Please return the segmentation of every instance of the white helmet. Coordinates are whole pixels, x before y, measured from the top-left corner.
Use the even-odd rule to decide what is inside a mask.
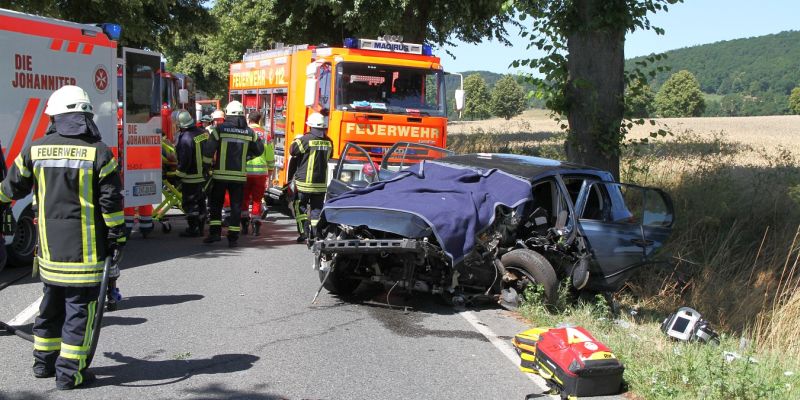
[[[237,116],[244,116],[244,108],[241,102],[237,101],[232,101],[226,106],[225,113],[226,115]]]
[[[327,118],[321,114],[317,112],[310,114],[305,124],[313,128],[327,128],[328,125]]]
[[[47,103],[45,113],[50,116],[74,112],[87,112],[93,115],[93,109],[88,95],[81,87],[70,85],[66,85],[52,93]]]
[[[212,119],[224,119],[225,117],[225,113],[221,110],[214,110],[211,115]]]

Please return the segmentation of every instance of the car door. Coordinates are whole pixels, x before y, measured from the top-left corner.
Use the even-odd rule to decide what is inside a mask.
[[[385,180],[390,179],[398,172],[409,167],[417,164],[425,160],[434,160],[449,156],[454,154],[454,152],[443,148],[425,144],[409,142],[398,142],[386,151],[380,163],[379,176],[380,180]]]
[[[328,186],[327,197],[329,199],[333,198],[343,193],[354,189],[363,188],[376,181],[377,181],[377,170],[370,154],[360,146],[353,143],[347,143],[337,164],[333,171],[333,176]]]
[[[669,237],[674,219],[674,211],[671,200],[666,193],[658,189],[618,183],[587,180],[583,183],[576,206],[579,230],[585,239],[593,257],[595,274],[600,273],[604,289],[617,290],[635,268],[654,262],[653,256]]]

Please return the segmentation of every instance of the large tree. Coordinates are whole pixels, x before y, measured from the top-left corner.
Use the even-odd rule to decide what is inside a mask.
[[[494,115],[508,120],[522,113],[526,109],[526,105],[525,93],[521,86],[512,75],[506,75],[497,82],[492,90],[491,97],[491,110]]]
[[[800,86],[793,88],[789,97],[789,108],[792,113],[800,115]]]
[[[100,23],[104,22],[117,23],[122,26],[121,44],[125,46],[158,50],[169,46],[176,34],[190,39],[199,28],[208,29],[213,27],[213,22],[208,20],[209,14],[204,6],[209,0],[94,0],[90,1],[80,0],[0,0],[0,7],[37,15],[84,23]]]
[[[479,73],[468,75],[464,80],[464,90],[466,94],[466,98],[463,112],[464,118],[475,120],[482,120],[491,117],[491,94],[483,77]]]
[[[386,34],[403,36],[405,41],[442,45],[454,38],[468,42],[476,42],[485,37],[493,37],[507,44],[505,24],[511,22],[509,2],[502,0],[484,0],[464,3],[452,0],[358,0],[251,0],[245,1],[219,0],[214,3],[211,13],[221,29],[217,33],[203,34],[202,25],[198,31],[200,36],[196,48],[188,50],[178,63],[178,69],[197,77],[199,87],[221,97],[227,85],[228,65],[240,59],[247,49],[269,49],[277,42],[289,44],[326,44],[340,46],[344,37],[375,37]]]
[[[626,34],[637,29],[653,29],[661,35],[664,31],[649,24],[648,14],[662,10],[682,0],[520,0],[516,5],[524,21],[530,16],[533,20],[522,35],[531,37],[531,46],[547,53],[544,57],[519,61],[514,64],[531,65],[545,75],[538,81],[547,98],[547,106],[558,116],[567,116],[569,131],[566,147],[568,160],[609,170],[619,177],[619,152],[628,124],[623,124],[624,108],[624,90],[626,81],[646,78],[640,68],[626,74],[624,67],[624,47]]]
[[[659,116],[664,117],[696,117],[701,115],[705,109],[705,101],[699,83],[693,74],[685,69],[674,74],[662,85],[655,98],[656,109]]]

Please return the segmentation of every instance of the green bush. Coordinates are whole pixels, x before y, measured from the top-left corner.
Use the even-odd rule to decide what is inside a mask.
[[[702,115],[705,108],[705,103],[703,95],[698,82],[694,75],[690,71],[682,70],[672,75],[659,90],[655,98],[655,105],[658,115],[664,117],[696,117]]]

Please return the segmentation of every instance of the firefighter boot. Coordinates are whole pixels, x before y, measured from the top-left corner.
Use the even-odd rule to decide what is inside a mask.
[[[239,232],[228,232],[227,239],[228,237],[228,244],[230,248],[234,248],[238,247],[238,244]]]
[[[112,312],[118,310],[118,303],[122,300],[122,296],[120,291],[114,283],[114,287],[109,286],[107,293],[106,311]]]
[[[215,226],[211,226],[209,229],[209,234],[203,241],[203,243],[210,244],[216,242],[221,241],[221,226],[217,225]]]
[[[240,221],[241,230],[241,234],[244,235],[248,235],[248,233],[250,222],[250,218],[246,217],[242,217]]]
[[[254,221],[253,222],[253,235],[255,236],[259,236],[260,234],[260,230],[262,222],[260,220],[256,220]]]
[[[179,233],[179,237],[198,237],[202,236],[201,223],[198,217],[193,217],[188,219],[188,227],[184,231]]]

